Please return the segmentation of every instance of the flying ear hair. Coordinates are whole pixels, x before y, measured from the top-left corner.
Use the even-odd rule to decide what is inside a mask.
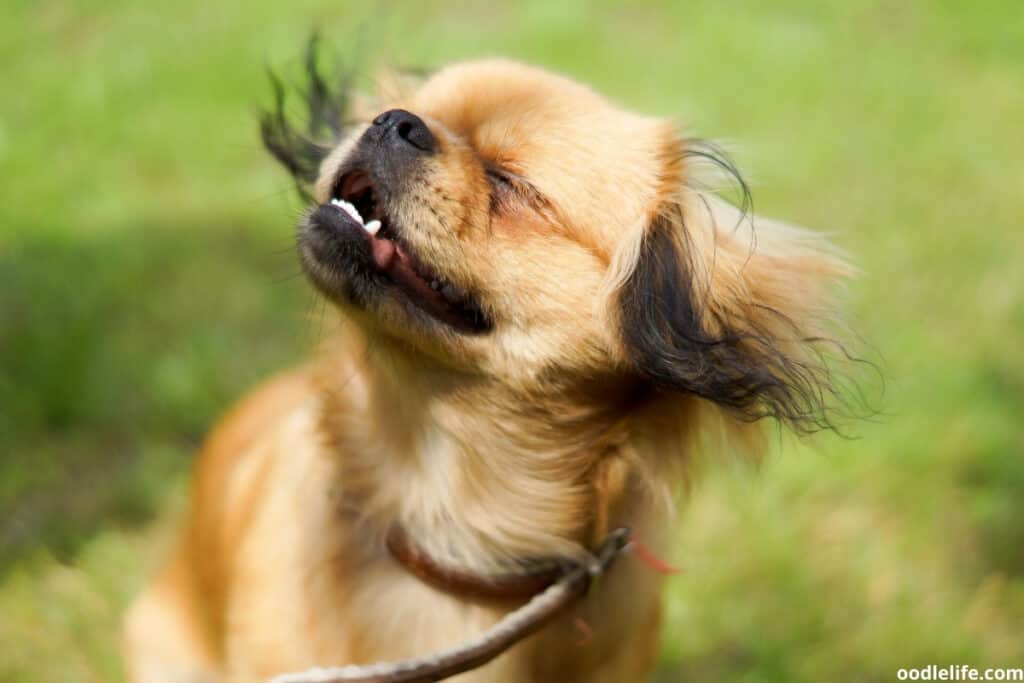
[[[330,85],[321,72],[319,63],[318,36],[313,34],[307,44],[304,63],[305,84],[297,89],[306,111],[297,123],[286,112],[287,97],[285,85],[276,73],[269,71],[274,100],[273,107],[260,113],[260,131],[263,144],[294,178],[298,192],[306,201],[311,198],[311,186],[315,182],[320,164],[334,145],[340,141],[348,124],[354,68],[343,69],[334,85]]]
[[[847,274],[845,264],[833,255],[800,244],[801,231],[790,228],[792,235],[782,237],[769,255],[755,243],[740,245],[734,225],[714,225],[713,199],[695,190],[680,195],[705,206],[687,212],[679,199],[668,201],[644,232],[634,268],[619,290],[618,303],[622,333],[628,357],[635,368],[658,388],[700,396],[748,422],[771,416],[802,432],[837,428],[833,418],[845,414],[849,405],[843,379],[834,375],[830,355],[855,362],[840,343],[821,336],[814,292],[830,283],[825,280]],[[739,221],[751,221],[749,191],[732,163],[716,148],[703,144],[686,153],[716,164],[737,182],[743,195]],[[692,230],[712,230],[711,247],[696,244]],[[707,217],[712,225],[687,225],[687,217]]]

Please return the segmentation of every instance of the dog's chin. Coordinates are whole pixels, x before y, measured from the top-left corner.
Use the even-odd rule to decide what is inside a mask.
[[[401,234],[401,227],[393,224],[377,196],[367,175],[357,171],[348,174],[339,185],[333,200],[343,200],[354,207],[363,220],[359,220],[336,201],[315,208],[299,228],[299,250],[303,267],[314,285],[329,298],[341,305],[381,316],[397,307],[389,305],[394,301],[405,314],[406,321],[387,321],[401,326],[403,322],[434,326],[463,335],[481,335],[491,331],[494,325],[474,296],[440,275],[437,267],[422,261]]]

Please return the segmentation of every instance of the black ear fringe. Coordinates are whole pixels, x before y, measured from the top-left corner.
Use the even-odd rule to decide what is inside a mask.
[[[334,85],[330,85],[321,72],[319,62],[319,36],[313,33],[307,43],[304,65],[305,83],[297,88],[297,94],[304,104],[305,112],[298,123],[285,113],[288,97],[284,81],[270,69],[268,73],[273,93],[273,107],[260,113],[260,134],[264,145],[271,154],[293,177],[300,196],[307,201],[311,199],[311,188],[317,177],[320,164],[330,151],[341,139],[349,122],[348,115],[355,68],[342,69]]]
[[[739,212],[737,226],[753,214],[753,198],[750,188],[733,159],[720,145],[711,140],[696,138],[689,138],[681,155],[684,161],[695,159],[699,162],[703,162],[711,166],[727,181],[733,185],[736,195],[733,200],[735,205]],[[710,187],[702,187],[698,184],[695,189],[717,192],[720,188]],[[690,178],[690,184],[700,182],[694,178]]]
[[[620,292],[619,302],[625,347],[635,368],[658,388],[693,394],[725,408],[741,420],[753,421],[772,416],[801,434],[827,429],[840,431],[836,419],[849,412],[844,384],[832,372],[826,350],[838,351],[838,356],[855,362],[836,341],[801,336],[797,325],[778,311],[760,311],[774,318],[773,330],[760,329],[751,322],[738,329],[727,321],[713,318],[717,332],[709,333],[703,320],[711,311],[701,311],[693,286],[693,268],[676,232],[681,224],[681,213],[673,220],[667,216],[657,217],[646,233],[636,266]],[[792,340],[776,339],[780,329],[792,331]]]

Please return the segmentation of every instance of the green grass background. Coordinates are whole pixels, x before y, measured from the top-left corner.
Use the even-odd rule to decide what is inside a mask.
[[[311,28],[365,60],[431,67],[469,56],[508,54],[570,73],[634,108],[678,118],[692,133],[727,140],[751,181],[758,211],[830,231],[864,269],[848,296],[856,327],[884,357],[887,388],[880,420],[858,425],[856,441],[824,436],[783,447],[759,468],[727,463],[709,468],[683,515],[675,557],[686,571],[671,581],[661,681],[892,681],[899,667],[957,663],[1024,667],[1024,16],[1020,0],[965,2],[907,0],[678,2],[372,3],[301,0],[290,2],[63,2],[7,0],[0,7],[0,681],[118,681],[117,628],[120,611],[161,556],[169,528],[158,513],[181,510],[185,476],[195,447],[215,416],[258,379],[301,358],[319,337],[322,312],[302,281],[289,245],[298,205],[287,179],[259,148],[254,114],[267,97],[265,65],[294,66]]]

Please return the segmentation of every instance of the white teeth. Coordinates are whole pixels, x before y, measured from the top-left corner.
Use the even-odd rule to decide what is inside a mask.
[[[338,199],[332,199],[331,204],[340,208],[344,211],[360,224],[363,224],[363,220],[357,209],[350,203],[344,200]]]
[[[365,223],[358,211],[353,204],[341,199],[332,199],[330,203],[346,212],[351,217],[361,225],[362,225],[368,234],[375,236],[381,227],[381,221],[376,219]]]

